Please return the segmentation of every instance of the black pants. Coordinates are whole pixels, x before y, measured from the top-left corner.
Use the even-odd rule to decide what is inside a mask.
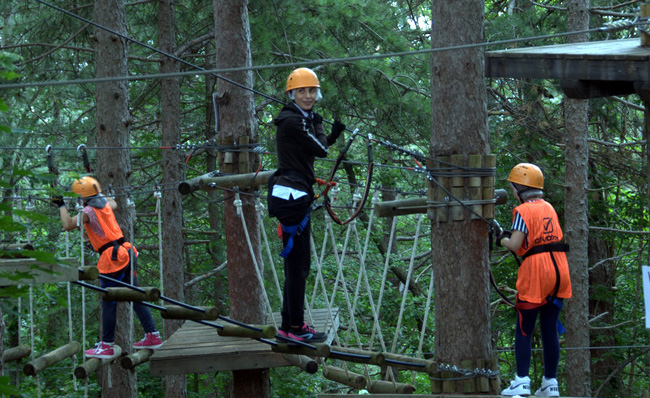
[[[311,262],[310,243],[310,222],[308,222],[305,228],[301,233],[294,236],[293,248],[284,261],[284,270],[285,278],[283,292],[282,323],[281,328],[287,330],[293,326],[303,327],[304,319],[304,307],[306,282],[310,269]],[[290,234],[283,233],[283,243],[286,244]]]

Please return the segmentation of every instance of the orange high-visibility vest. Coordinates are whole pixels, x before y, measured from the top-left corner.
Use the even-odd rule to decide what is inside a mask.
[[[89,222],[83,224],[89,239],[95,251],[100,252],[100,256],[97,266],[101,274],[106,274],[116,272],[127,266],[129,262],[128,250],[132,247],[129,242],[123,242],[123,233],[117,222],[111,206],[107,204],[101,209],[89,206],[84,207],[84,212],[89,218]],[[134,255],[137,255],[137,250],[133,247]]]
[[[525,301],[533,303],[541,303],[549,296],[554,294],[559,298],[570,298],[572,294],[568,262],[564,251],[547,251],[525,256],[528,251],[537,246],[560,243],[563,237],[557,214],[552,205],[541,199],[520,204],[513,211],[513,219],[518,212],[527,226],[528,232],[522,245],[515,253],[524,258],[518,272],[518,277],[516,285],[519,299]],[[556,287],[557,275],[559,275],[559,283]]]

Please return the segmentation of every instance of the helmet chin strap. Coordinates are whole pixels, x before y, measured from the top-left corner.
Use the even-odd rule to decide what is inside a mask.
[[[517,185],[511,182],[512,187],[513,187],[517,194],[517,197],[520,203],[524,204],[524,199],[522,198],[522,194],[532,189],[533,188],[528,187],[524,187],[524,188],[520,190]]]

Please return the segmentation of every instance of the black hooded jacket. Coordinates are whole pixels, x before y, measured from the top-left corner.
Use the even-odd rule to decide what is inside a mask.
[[[279,178],[275,183],[302,191],[314,195],[312,186],[315,182],[314,161],[316,157],[327,157],[328,149],[337,139],[332,134],[325,136],[322,123],[323,119],[320,115],[314,112],[309,112],[309,117],[305,117],[295,103],[284,106],[274,121],[277,127],[276,140],[278,159]]]

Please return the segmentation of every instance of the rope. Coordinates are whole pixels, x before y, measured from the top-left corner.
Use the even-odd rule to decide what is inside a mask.
[[[434,270],[432,266],[431,267],[430,282],[428,295],[427,296],[427,301],[425,306],[425,310],[423,319],[423,323],[417,350],[417,356],[421,358],[422,352],[422,348],[425,335],[427,328],[428,315],[430,310],[431,306],[432,295],[434,287]],[[414,370],[413,375],[413,383],[415,383],[416,373]]]
[[[366,237],[360,261],[360,270],[355,291],[355,298],[352,309],[355,312],[358,301],[360,286],[362,279],[365,284],[366,292],[369,302],[373,319],[376,325],[378,325],[379,315],[374,303],[371,286],[370,285],[366,267],[366,261],[374,217],[374,205],[369,218],[369,222],[366,233]],[[379,327],[379,337],[383,349],[385,349],[385,344],[381,330]],[[373,205],[380,202],[377,191],[372,198]]]
[[[260,228],[261,239],[260,240],[264,243],[263,247],[266,248],[266,253],[269,259],[271,272],[272,270],[273,279],[277,291],[278,297],[282,297],[283,292],[279,282],[279,278],[277,272],[275,268],[275,263],[272,255],[270,249],[270,245],[268,240],[268,236],[265,228]],[[258,225],[263,225],[263,215],[265,208],[261,201],[257,198],[255,207],[258,221]],[[262,269],[264,269],[263,257],[261,255]]]
[[[35,358],[35,338],[34,325],[33,302],[33,285],[30,285],[29,290],[29,307],[30,329],[31,351],[30,357],[33,362]],[[40,398],[41,396],[40,374],[38,372],[36,375],[37,392],[37,396]]]
[[[382,309],[381,305],[386,284],[388,268],[393,246],[395,242],[395,236],[397,217],[393,217],[392,221],[387,250],[382,277],[380,291],[377,304],[378,311]],[[375,330],[377,331],[383,352],[386,351],[386,346],[382,334],[378,318],[376,318],[373,325],[370,340],[370,347],[373,346],[375,335]],[[400,200],[400,195],[397,195],[396,199]]]
[[[413,243],[412,252],[409,264],[409,267],[405,284],[404,289],[403,295],[397,322],[396,331],[392,345],[391,352],[395,352],[395,350],[397,343],[397,338],[399,334],[401,326],[401,322],[403,317],[407,295],[408,295],[409,287],[414,265],[414,260],[415,256],[420,233],[420,228],[423,214],[419,214],[417,218],[417,222],[414,242]]]
[[[265,303],[271,313],[273,313],[273,310],[266,292],[264,281],[260,268],[258,264],[257,257],[253,247],[245,218],[242,211],[242,202],[238,193],[236,193],[233,203],[236,209],[237,216],[241,221],[247,244],[249,248],[249,253],[251,257],[258,281],[262,290]],[[277,327],[274,317],[271,317],[275,326]]]
[[[136,259],[134,247],[134,237],[135,239],[134,230],[134,221],[132,221],[129,226],[129,238],[131,244],[129,250],[130,274],[129,276],[130,284],[134,286],[134,276],[136,273]],[[128,332],[128,336],[132,338],[134,337],[134,321],[133,317],[134,311],[134,302],[130,302],[129,307]],[[135,203],[129,194],[127,194],[127,209],[133,212],[133,219],[135,220]],[[128,337],[125,341],[130,341]],[[109,368],[109,376],[110,374],[110,366]]]
[[[85,265],[84,238],[83,217],[83,208],[77,199],[76,203],[77,217],[77,228],[79,231],[80,253],[80,266],[83,268]],[[82,327],[82,353],[85,354],[86,348],[86,306],[85,289],[82,289],[81,293]],[[89,385],[88,384],[88,378],[86,378],[84,385],[84,397],[87,398],[88,396]]]

